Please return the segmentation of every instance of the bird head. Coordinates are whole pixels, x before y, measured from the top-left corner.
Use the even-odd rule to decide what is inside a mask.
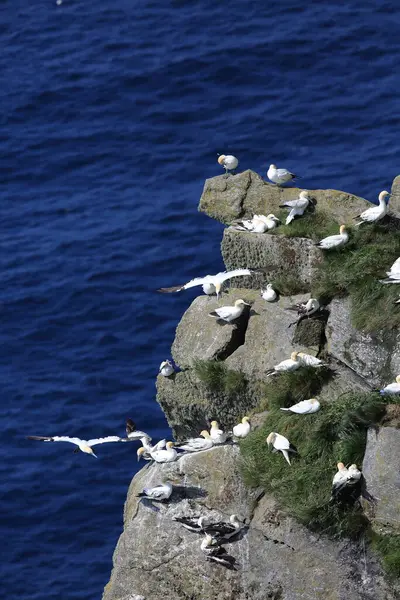
[[[271,432],[266,439],[266,441],[268,445],[268,447],[275,442],[276,437],[276,433],[275,432]]]
[[[400,376],[399,374],[396,378],[396,381],[399,385],[400,383]]]
[[[275,222],[280,222],[280,221],[273,213],[269,213],[271,214],[268,214],[266,218],[272,220],[277,221]]]
[[[173,448],[174,444],[174,442],[170,441],[169,440],[166,444],[166,448],[169,449]]]
[[[205,535],[205,539],[206,539],[208,545],[210,545],[214,542],[214,538],[209,534],[206,533]]]
[[[247,416],[244,416],[242,419],[242,423],[244,424],[249,422],[250,420],[251,419]]]
[[[139,462],[141,458],[145,453],[146,451],[144,447],[140,447],[137,451],[137,459]]]
[[[210,435],[208,431],[204,430],[200,432],[200,436],[204,437],[205,439],[209,439],[210,437]]]
[[[297,360],[299,353],[300,352],[292,352],[290,357],[292,361],[297,361]]]
[[[389,192],[384,190],[385,191],[381,191],[379,195],[379,202],[386,201],[387,204],[391,195]]]
[[[314,404],[318,402],[319,401],[315,398],[312,398],[308,401],[312,404]]]
[[[239,520],[237,516],[238,515],[232,514],[229,519],[230,523],[234,525],[240,522],[239,521]]]
[[[226,157],[226,155],[222,155],[224,154],[220,155],[219,154],[218,160],[218,164],[223,165],[224,161]]]
[[[218,428],[219,428],[219,423],[216,421],[211,421],[211,428],[215,429]]]
[[[346,232],[346,227],[345,225],[341,225],[340,228],[340,234],[342,234]]]
[[[234,304],[237,307],[242,306],[246,306],[244,305],[250,306],[250,304],[246,302],[242,299],[237,299]]]
[[[337,466],[338,471],[341,471],[346,469],[345,465],[343,464],[345,463],[339,462],[338,461]]]
[[[271,164],[269,168],[272,169],[276,169],[276,165],[272,164]]]
[[[221,290],[221,283],[219,282],[215,282],[214,285],[217,298],[217,300],[219,299],[219,295]]]
[[[300,198],[304,199],[308,199],[308,191],[304,190],[300,192],[300,195],[299,193]]]

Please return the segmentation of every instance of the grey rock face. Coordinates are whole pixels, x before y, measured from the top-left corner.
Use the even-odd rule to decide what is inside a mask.
[[[395,215],[398,218],[400,218],[400,175],[397,175],[393,181],[391,191],[392,195],[390,199],[389,204],[390,213]]]
[[[111,579],[104,591],[103,600],[126,600],[140,596],[153,600],[163,600],[167,597],[176,600],[305,600],[394,600],[394,595],[382,579],[380,570],[372,557],[366,556],[366,562],[358,560],[358,550],[350,544],[333,542],[316,537],[282,513],[271,498],[265,497],[257,502],[257,494],[248,490],[242,482],[238,462],[238,448],[234,446],[221,446],[196,455],[184,456],[174,463],[163,465],[151,465],[136,475],[131,484],[125,509],[125,525],[114,555],[114,566]],[[226,550],[237,559],[238,571],[232,571],[206,560],[200,550],[202,536],[186,531],[172,517],[206,514],[212,519],[227,520],[232,513],[249,522],[249,530],[242,538],[225,545]],[[178,485],[169,502],[158,507],[158,512],[135,496],[145,486],[153,486],[166,477]]]
[[[330,305],[330,315],[326,331],[329,352],[361,376],[373,387],[392,382],[400,372],[400,334],[397,330],[376,334],[367,334],[359,331],[352,327],[350,316],[350,299],[334,299]]]
[[[374,527],[379,532],[400,533],[400,430],[392,427],[383,427],[377,432],[371,428],[368,432],[367,444],[363,464],[363,472],[367,482],[367,489],[377,500],[376,508],[365,503],[365,507],[368,511]]]

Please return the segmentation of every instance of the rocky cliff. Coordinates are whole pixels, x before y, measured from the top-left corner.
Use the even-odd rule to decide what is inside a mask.
[[[377,280],[400,254],[400,239],[397,218],[400,206],[399,177],[392,184],[391,216],[371,231],[352,232],[350,245],[330,260],[312,242],[325,232],[334,232],[367,207],[366,200],[336,190],[312,190],[313,207],[302,223],[294,221],[292,231],[283,226],[271,234],[251,234],[226,227],[221,247],[226,269],[242,267],[263,268],[263,273],[235,279],[220,300],[203,295],[196,297],[178,325],[171,353],[180,371],[170,378],[157,378],[157,397],[177,440],[197,434],[215,418],[228,430],[248,413],[256,430],[240,447],[228,444],[164,465],[148,465],[133,478],[125,507],[124,529],[114,554],[114,568],[102,600],[161,600],[166,596],[178,600],[263,600],[269,598],[277,600],[392,600],[400,592],[396,577],[400,572],[400,453],[400,410],[397,401],[383,403],[374,389],[390,382],[400,373],[400,308],[393,304],[396,286],[381,286]],[[256,174],[248,170],[240,175],[207,179],[198,209],[230,226],[235,219],[273,212],[282,216],[281,201],[296,197],[299,189],[270,186]],[[368,519],[358,530],[320,527],[336,461],[360,462],[364,454],[363,467],[369,490],[378,503],[363,508]],[[224,520],[234,513],[247,522],[249,531],[226,548],[238,560],[237,572],[206,561],[200,551],[201,538],[179,526],[172,517],[202,514]],[[293,378],[270,382],[265,372],[289,356],[294,349],[324,357],[330,367],[317,374],[308,371]],[[265,434],[273,424],[280,423],[299,446],[301,459],[290,467],[283,462],[267,468]],[[252,304],[235,325],[218,325],[208,314],[220,304],[231,304],[240,297]],[[136,497],[143,487],[158,484],[164,477],[175,481],[172,499],[164,505],[151,506]],[[322,402],[319,415],[293,416],[283,422],[279,407],[313,394]],[[296,315],[287,306],[310,298],[310,292],[322,299],[324,307],[316,316],[294,324]],[[260,287],[273,280],[281,293],[277,302],[268,303],[260,297]],[[308,436],[325,434],[326,453],[312,447]],[[309,506],[297,506],[285,500],[290,495],[308,498]],[[308,510],[313,502],[314,518],[301,516]],[[314,461],[307,460],[306,453],[318,452]]]

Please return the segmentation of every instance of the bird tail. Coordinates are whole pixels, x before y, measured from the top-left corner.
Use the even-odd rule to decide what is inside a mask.
[[[291,410],[288,408],[280,408],[280,410],[287,411]]]
[[[285,458],[289,465],[291,465],[291,464],[287,450],[282,450],[282,452]]]
[[[388,279],[380,280],[378,281],[383,284],[398,283],[398,281],[396,280],[392,280],[394,279],[386,278]]]
[[[286,219],[286,220],[285,224],[288,225],[294,220],[294,216],[290,216],[290,214]]]
[[[209,313],[208,312],[208,316],[210,316],[214,318],[220,318],[218,314],[214,311],[213,311]]]

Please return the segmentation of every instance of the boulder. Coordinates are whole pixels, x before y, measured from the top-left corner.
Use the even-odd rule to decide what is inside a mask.
[[[377,499],[377,504],[372,508],[366,501],[365,506],[368,511],[375,530],[380,533],[400,533],[400,468],[400,430],[393,427],[381,427],[378,432],[374,429],[369,429],[365,454],[363,464],[363,472],[366,479],[368,491]]]
[[[390,199],[389,204],[390,213],[400,219],[400,175],[397,175],[393,181],[391,189],[391,193],[392,195]]]
[[[214,177],[206,180],[198,209],[209,216],[227,224],[238,218],[249,217],[258,214],[278,213],[280,203],[297,198],[302,189],[294,187],[280,187],[265,181],[254,171],[248,170],[237,175],[225,177],[224,175]],[[340,224],[352,223],[352,218],[370,206],[367,201],[352,194],[335,190],[310,190],[310,195],[315,204],[316,209],[329,213]]]
[[[335,542],[312,534],[284,514],[270,497],[259,498],[257,491],[247,489],[241,480],[237,446],[224,445],[195,455],[182,456],[176,463],[149,465],[135,476],[129,489],[124,518],[124,529],[114,554],[112,576],[104,591],[103,600],[127,600],[142,596],[147,600],[163,600],[167,597],[176,600],[298,600],[323,598],[328,600],[394,600],[395,596],[382,578],[381,571],[374,558],[363,554],[361,562],[358,548],[348,542]],[[186,531],[173,517],[196,516],[201,514],[216,520],[227,520],[231,514],[235,514],[250,526],[237,540],[225,545],[226,551],[237,559],[237,570],[228,570],[220,565],[207,561],[200,550],[202,536]],[[137,495],[143,488],[158,484],[164,478],[171,480],[176,487],[169,501],[158,506],[148,501],[139,501]]]
[[[349,298],[334,299],[329,306],[330,314],[326,330],[328,352],[361,376],[373,387],[378,387],[391,382],[400,372],[400,334],[398,330],[387,331],[379,333],[364,333],[355,329],[351,323],[350,311],[351,307]]]

